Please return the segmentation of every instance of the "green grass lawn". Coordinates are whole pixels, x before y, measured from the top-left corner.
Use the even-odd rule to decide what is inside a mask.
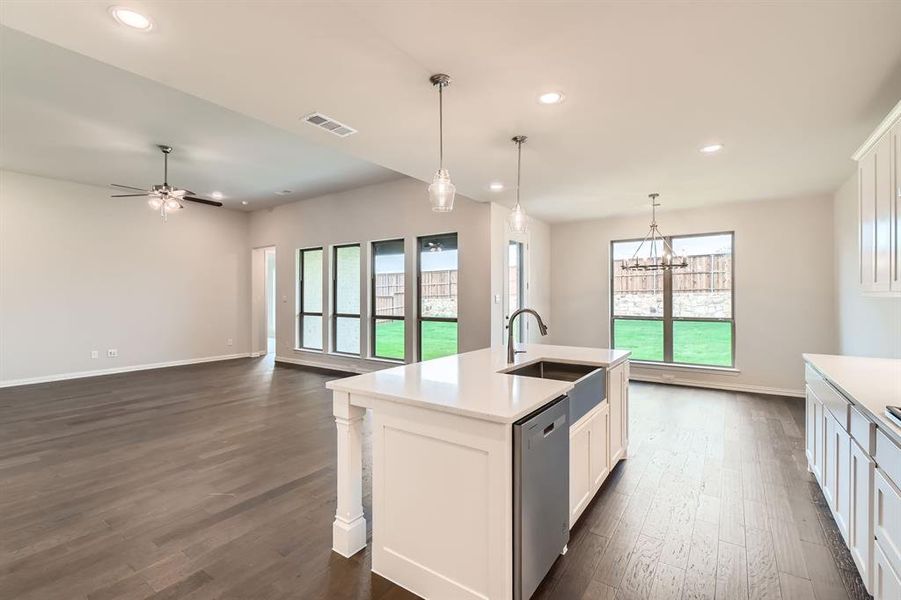
[[[422,323],[422,360],[427,360],[457,353],[457,323],[449,322],[433,322],[427,321]],[[375,348],[376,357],[404,360],[404,321],[393,320],[376,323]]]
[[[720,366],[731,366],[732,338],[731,323],[723,322],[674,321],[673,326],[673,360],[678,363]],[[627,320],[615,320],[614,325],[615,348],[633,350],[632,358],[636,360],[663,361],[663,321]]]

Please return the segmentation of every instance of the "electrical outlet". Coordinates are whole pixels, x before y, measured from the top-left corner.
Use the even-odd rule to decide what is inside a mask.
[[[116,349],[108,349],[107,352],[107,357],[109,358],[113,358],[118,357],[118,350]]]
[[[227,346],[233,346],[233,339],[231,338],[227,338]]]
[[[98,359],[99,357],[99,351],[95,350],[92,350],[90,354],[91,359]]]

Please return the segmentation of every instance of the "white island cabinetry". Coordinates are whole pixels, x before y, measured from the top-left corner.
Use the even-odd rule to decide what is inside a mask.
[[[901,429],[884,416],[885,405],[901,405],[901,360],[822,355],[804,355],[806,363],[806,452],[809,469],[817,479],[841,534],[849,549],[867,590],[878,600],[899,600],[901,593],[901,494],[898,488],[901,478]]]
[[[509,374],[505,371],[544,361],[601,367],[611,372],[627,373],[628,351],[546,345],[525,345],[525,354],[517,354],[513,365],[506,364],[506,348],[490,348],[328,382],[327,387],[332,390],[338,437],[337,507],[333,528],[333,550],[348,557],[367,546],[367,524],[363,512],[363,425],[366,412],[371,411],[372,471],[372,571],[423,597],[434,599],[509,599],[513,597],[513,555],[514,506],[513,491],[514,423],[548,405],[574,388],[571,382]],[[621,377],[616,379],[619,396],[617,422],[613,424],[609,402],[601,402],[569,427],[571,480],[570,497],[572,523],[590,501],[613,465],[609,431],[616,430],[620,440],[619,456],[626,438],[627,397]]]

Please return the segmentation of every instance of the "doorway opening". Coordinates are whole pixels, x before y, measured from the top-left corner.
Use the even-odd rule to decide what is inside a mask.
[[[252,307],[251,356],[275,355],[277,351],[277,314],[276,249],[273,245],[252,249]]]

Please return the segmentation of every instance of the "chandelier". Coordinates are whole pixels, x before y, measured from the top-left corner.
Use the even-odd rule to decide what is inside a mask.
[[[659,193],[653,193],[649,195],[651,202],[652,216],[649,231],[639,245],[632,257],[623,261],[621,269],[626,270],[646,271],[669,270],[676,268],[683,268],[688,266],[687,260],[684,256],[680,257],[675,254],[669,241],[659,230],[656,220],[656,208],[660,205],[657,201]],[[650,247],[643,251],[646,244]]]

